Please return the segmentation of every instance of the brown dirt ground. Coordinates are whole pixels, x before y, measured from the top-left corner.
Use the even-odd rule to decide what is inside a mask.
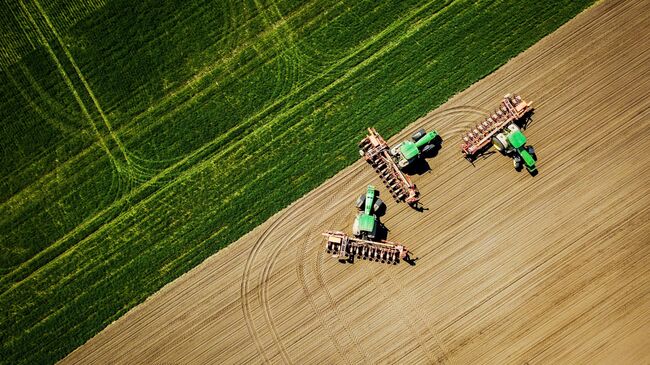
[[[327,229],[351,230],[354,198],[369,182],[385,190],[369,166],[359,161],[239,240],[149,298],[64,359],[64,363],[358,363],[609,363],[650,364],[650,181],[648,149],[650,145],[650,2],[645,0],[600,2],[492,74],[455,97],[391,140],[396,143],[420,125],[438,130],[446,141],[439,155],[427,161],[433,171],[414,177],[428,209],[419,214],[403,204],[390,203],[383,223],[390,229],[389,239],[405,243],[419,257],[414,267],[403,263],[394,266],[362,260],[344,265],[324,253],[321,232]],[[479,120],[484,112],[496,107],[505,92],[516,92],[535,102],[535,114],[525,134],[538,153],[540,174],[535,177],[514,171],[510,160],[495,153],[477,161],[474,167],[462,158],[458,148],[460,134]]]

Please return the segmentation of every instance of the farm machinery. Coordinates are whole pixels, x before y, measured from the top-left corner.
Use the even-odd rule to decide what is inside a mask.
[[[356,202],[358,213],[353,224],[353,235],[351,236],[339,231],[328,231],[322,234],[327,238],[326,247],[326,251],[341,260],[347,260],[355,257],[390,263],[396,263],[403,259],[408,259],[409,251],[402,245],[398,243],[378,239],[378,233],[379,225],[378,215],[385,211],[385,204],[379,199],[378,194],[374,186],[369,185],[365,194],[361,195]]]
[[[384,204],[378,196],[374,186],[370,185],[367,188],[367,192],[359,197],[356,202],[356,206],[359,211],[353,224],[353,233],[355,237],[365,239],[375,239],[377,235],[377,229],[379,224],[377,216],[385,207]]]
[[[413,134],[411,140],[404,141],[396,145],[391,148],[378,132],[373,128],[368,128],[369,133],[359,144],[359,153],[377,172],[393,197],[397,202],[404,201],[411,205],[419,202],[419,193],[416,187],[412,182],[410,178],[403,170],[428,153],[437,147],[435,142],[438,137],[437,131],[426,132],[423,128]]]
[[[514,165],[517,170],[521,169],[522,165],[531,173],[536,173],[536,164],[534,150],[531,146],[526,146],[526,138],[516,122],[520,120],[532,110],[532,102],[525,102],[519,95],[506,94],[503,99],[499,108],[465,135],[461,147],[461,151],[469,161],[473,160],[492,144],[500,152],[513,158]]]
[[[345,260],[354,257],[367,259],[390,263],[396,263],[400,260],[407,259],[409,252],[404,246],[398,243],[383,240],[378,242],[352,237],[340,231],[328,231],[322,234],[327,237],[326,248],[327,252],[340,259]]]

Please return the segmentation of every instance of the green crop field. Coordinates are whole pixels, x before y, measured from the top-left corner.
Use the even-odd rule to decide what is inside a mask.
[[[478,1],[244,0],[239,2],[198,0],[17,0],[0,4],[0,132],[2,156],[0,194],[0,303],[1,363],[54,363],[163,286],[247,232],[357,159],[356,145],[367,126],[375,126],[386,138],[486,75],[580,12],[594,0],[531,1]]]

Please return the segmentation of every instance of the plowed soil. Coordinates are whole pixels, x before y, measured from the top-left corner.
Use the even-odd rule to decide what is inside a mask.
[[[650,2],[643,0],[599,2],[485,79],[469,88],[389,141],[398,143],[419,126],[438,129],[445,142],[438,155],[428,160],[431,171],[414,176],[427,209],[421,213],[390,201],[383,222],[389,230],[388,239],[406,244],[418,258],[413,265],[390,265],[363,260],[342,264],[324,252],[321,232],[330,229],[350,231],[355,212],[353,202],[369,183],[385,190],[372,169],[360,160],[235,243],[158,292],[64,359],[64,363],[361,363],[392,362],[405,363],[650,363],[650,156]],[[510,159],[495,153],[470,164],[459,154],[460,135],[496,106],[506,92],[515,92],[534,102],[535,111],[525,133],[538,154],[539,174],[535,177],[514,170]]]

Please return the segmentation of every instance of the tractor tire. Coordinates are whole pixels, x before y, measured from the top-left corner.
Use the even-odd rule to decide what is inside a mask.
[[[519,156],[515,156],[513,159],[513,163],[515,170],[520,171],[522,168],[523,167],[522,160]]]
[[[385,210],[385,204],[381,199],[377,197],[373,205],[373,213],[377,214],[377,212],[381,212],[384,208]]]
[[[502,153],[504,153],[506,149],[506,147],[501,140],[499,140],[496,136],[492,138],[492,143],[497,150]]]
[[[533,147],[531,146],[527,146],[527,148],[526,148],[528,152],[531,156],[535,156],[535,151]]]
[[[413,134],[412,135],[411,137],[414,142],[416,142],[420,139],[426,134],[426,130],[421,128]]]
[[[359,238],[362,236],[362,233],[359,228],[359,219],[357,215],[353,223],[352,232],[354,237]]]
[[[431,152],[435,149],[435,145],[433,144],[428,144],[423,147],[421,151],[421,154],[425,155]]]
[[[365,202],[366,198],[365,194],[363,194],[359,196],[356,201],[355,204],[358,210],[364,210],[365,206]]]

